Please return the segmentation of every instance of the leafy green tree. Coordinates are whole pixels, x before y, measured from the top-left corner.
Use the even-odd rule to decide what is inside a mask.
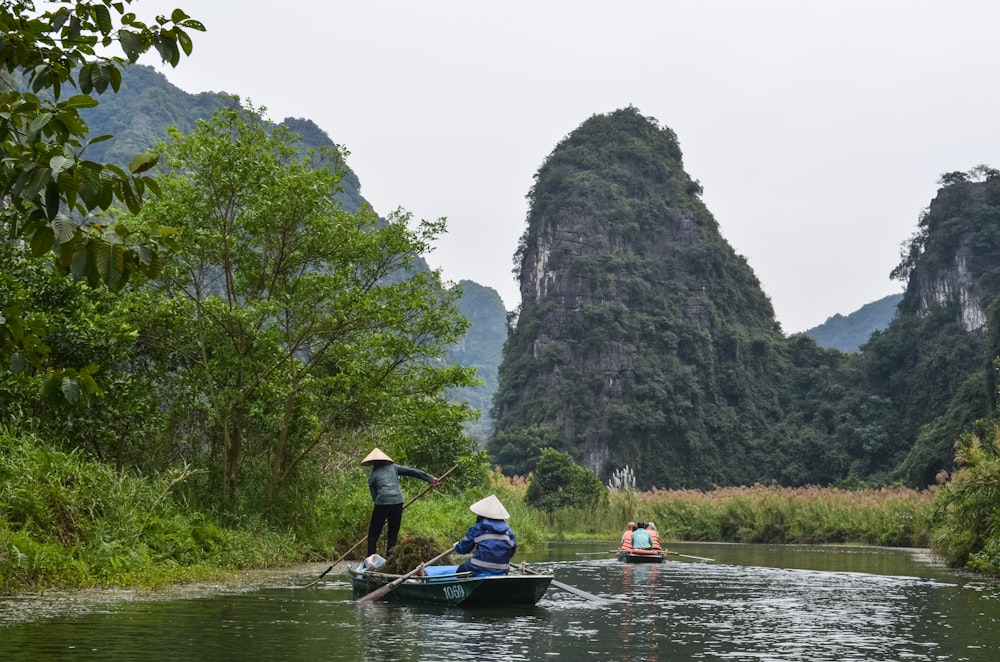
[[[39,10],[33,0],[13,0],[0,4],[0,170],[0,228],[6,241],[23,242],[36,257],[52,251],[60,270],[119,291],[134,272],[155,271],[159,263],[157,242],[170,236],[167,229],[153,227],[121,235],[89,215],[108,208],[117,200],[138,212],[146,189],[155,191],[155,184],[145,173],[156,161],[155,153],[138,154],[130,164],[128,173],[120,166],[89,161],[84,156],[88,147],[110,136],[88,137],[88,129],[79,112],[99,104],[93,95],[120,88],[121,68],[154,48],[173,67],[193,48],[188,30],[203,31],[203,25],[179,9],[148,24],[127,8],[133,0],[55,0]],[[0,357],[16,371],[42,366],[46,356],[44,315],[28,308],[6,306],[0,312]],[[82,387],[94,392],[96,385],[76,372],[58,367],[49,375],[52,386],[69,379],[71,392]],[[122,55],[110,54],[116,41]],[[79,93],[66,96],[70,87]]]
[[[67,451],[80,451],[115,466],[119,470],[136,467],[144,471],[164,468],[165,463],[157,463],[156,442],[163,422],[151,384],[160,366],[154,366],[138,341],[134,300],[141,299],[139,292],[112,293],[105,288],[92,288],[84,281],[65,277],[53,271],[49,260],[33,257],[9,244],[0,244],[0,300],[7,305],[44,310],[44,319],[40,322],[48,360],[55,365],[83,365],[82,370],[65,369],[63,379],[55,379],[47,372],[32,370],[0,371],[0,420],[19,421],[16,427],[32,429],[38,436]],[[104,398],[88,396],[98,378]],[[33,321],[43,314],[36,312],[29,319]],[[81,385],[89,379],[91,390]]]
[[[459,292],[443,288],[438,271],[411,271],[412,264],[444,228],[444,220],[412,224],[411,216],[400,211],[383,222],[366,206],[354,214],[344,211],[335,194],[346,171],[339,154],[331,150],[298,150],[298,135],[261,117],[253,108],[224,107],[185,136],[174,129],[162,150],[161,196],[146,203],[140,221],[179,228],[185,238],[159,280],[168,299],[160,334],[147,327],[149,340],[183,359],[177,376],[192,393],[179,401],[178,415],[190,416],[190,406],[201,408],[210,454],[222,480],[216,486],[224,498],[235,492],[244,463],[263,471],[273,493],[289,481],[298,466],[321,449],[331,452],[379,439],[391,448],[419,447],[421,440],[438,447],[465,448],[461,422],[471,415],[466,406],[450,404],[441,394],[445,389],[473,384],[473,371],[439,362],[446,348],[461,337],[468,325],[454,305]]]
[[[969,567],[988,574],[1000,575],[1000,536],[996,524],[1000,511],[1000,418],[977,420],[970,430],[960,436],[955,457],[956,471],[934,494],[935,522],[931,546],[955,567]]]
[[[510,476],[526,476],[534,470],[544,448],[556,447],[560,440],[559,431],[550,425],[536,425],[495,434],[491,441],[491,457],[500,469],[503,474]]]
[[[551,514],[560,508],[573,507],[585,507],[597,505],[607,497],[607,490],[593,472],[574,463],[567,454],[551,448],[546,448],[541,451],[541,456],[531,477],[525,499],[527,504]]]

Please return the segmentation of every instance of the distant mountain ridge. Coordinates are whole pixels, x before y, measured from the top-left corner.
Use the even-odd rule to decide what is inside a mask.
[[[814,339],[819,346],[844,352],[857,352],[870,338],[873,332],[887,328],[896,315],[898,305],[904,295],[900,293],[887,296],[867,304],[847,315],[835,314],[827,319],[824,323],[802,332],[806,335]]]

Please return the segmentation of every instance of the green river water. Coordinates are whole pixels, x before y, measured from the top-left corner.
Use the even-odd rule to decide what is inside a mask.
[[[610,543],[554,545],[522,558],[534,570],[553,573],[558,581],[609,599],[604,603],[595,603],[553,586],[535,608],[473,609],[415,606],[388,602],[356,603],[345,574],[338,569],[313,588],[301,589],[326,568],[324,564],[273,573],[244,588],[192,587],[177,591],[99,591],[0,598],[0,660],[353,660],[444,660],[659,660],[1000,661],[1000,583],[948,571],[925,551],[862,547],[687,544],[670,548],[677,553],[714,558],[711,564],[678,557],[661,565],[624,565],[603,553]]]

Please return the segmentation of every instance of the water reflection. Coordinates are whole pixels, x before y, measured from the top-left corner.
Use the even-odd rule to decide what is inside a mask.
[[[663,567],[659,564],[622,564],[620,569],[622,574],[622,594],[618,596],[623,606],[615,613],[621,625],[621,643],[619,647],[629,659],[639,659],[654,662],[659,659],[659,643],[652,631],[655,624],[650,621],[647,614],[649,605],[659,605],[662,599],[657,596],[663,592],[658,578]]]
[[[626,565],[609,558],[576,556],[579,546],[554,547],[532,560],[534,569],[553,572],[561,582],[612,599],[597,604],[555,587],[533,608],[477,609],[411,606],[392,602],[356,603],[348,582],[339,579],[311,591],[297,588],[311,578],[294,578],[285,585],[159,601],[112,600],[87,606],[67,600],[60,609],[18,610],[16,601],[0,602],[0,659],[60,659],[297,660],[539,660],[592,658],[610,660],[950,660],[993,661],[1000,655],[998,584],[956,575],[907,551],[866,548],[804,548],[769,546],[706,545],[677,550],[717,558],[716,564],[675,561],[659,565]]]

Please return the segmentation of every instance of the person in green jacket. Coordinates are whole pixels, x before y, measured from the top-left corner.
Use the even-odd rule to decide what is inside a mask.
[[[423,471],[394,463],[388,455],[376,447],[360,463],[371,468],[368,480],[370,492],[374,505],[370,520],[367,542],[367,556],[375,554],[379,537],[383,528],[388,522],[386,556],[388,556],[397,543],[401,522],[404,499],[399,483],[399,476],[408,476],[421,479],[436,487],[442,482],[437,478]]]

